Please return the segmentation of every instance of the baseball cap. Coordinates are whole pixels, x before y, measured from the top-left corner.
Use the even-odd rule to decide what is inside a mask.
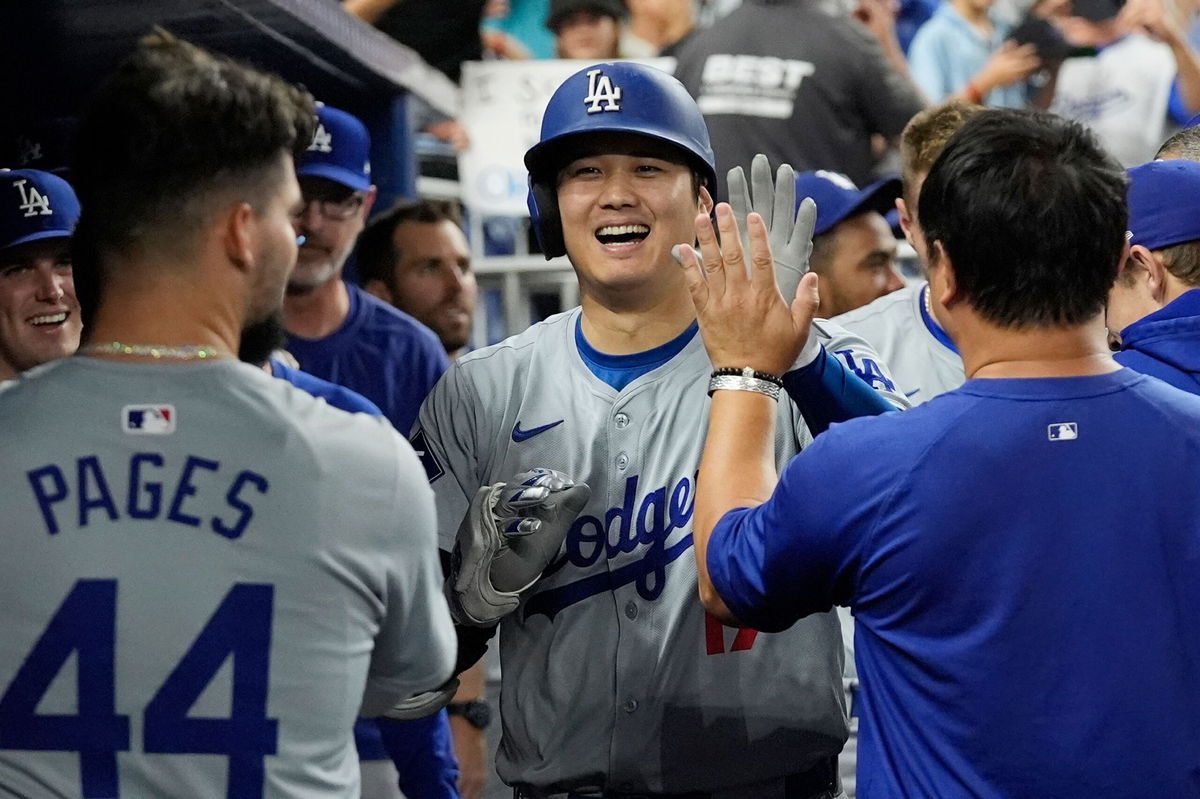
[[[38,240],[70,237],[80,216],[80,205],[74,191],[65,180],[42,170],[22,169],[18,170],[0,170],[0,250]]]
[[[1200,163],[1182,160],[1150,162],[1127,170],[1130,181],[1128,190],[1129,228],[1132,233],[1131,243],[1155,250],[1200,239]]]
[[[627,11],[624,0],[551,0],[545,27],[552,31],[556,31],[558,27],[565,18],[579,11],[587,10],[598,14],[620,19],[626,15]]]
[[[902,184],[900,178],[886,178],[872,184],[861,190],[844,174],[823,170],[800,173],[796,175],[796,198],[798,203],[806,197],[811,197],[817,205],[817,217],[814,235],[821,235],[852,216],[869,211],[874,211],[884,215],[894,207],[895,200],[901,196]]]
[[[296,174],[301,177],[318,177],[328,179],[357,191],[365,191],[371,187],[371,173],[369,159],[370,141],[367,129],[358,118],[344,111],[322,104],[317,107],[317,125],[312,142],[297,162]]]

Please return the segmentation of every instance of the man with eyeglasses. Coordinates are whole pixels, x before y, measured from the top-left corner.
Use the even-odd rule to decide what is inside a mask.
[[[324,105],[318,107],[318,125],[312,142],[296,164],[304,205],[294,222],[297,235],[303,237],[295,269],[289,279],[283,310],[288,335],[287,348],[304,371],[359,393],[377,405],[400,433],[409,434],[421,403],[448,365],[447,356],[435,334],[411,317],[342,280],[342,271],[375,200],[376,190],[371,183],[369,158],[370,140],[364,124],[349,113]]]
[[[296,265],[288,281],[284,303],[284,322],[288,334],[286,346],[303,371],[356,392],[377,405],[399,433],[409,434],[421,403],[450,363],[437,336],[415,319],[342,280],[343,269],[375,200],[376,190],[370,181],[369,136],[361,120],[344,111],[321,104],[317,109],[317,126],[311,143],[296,163],[303,204],[293,221],[300,245]],[[447,715],[442,711],[431,717],[409,722],[360,720],[354,731],[361,761],[364,797],[395,797],[394,776],[386,766],[389,757],[396,764],[400,786],[409,799],[449,799],[456,796],[457,766],[452,753]]]

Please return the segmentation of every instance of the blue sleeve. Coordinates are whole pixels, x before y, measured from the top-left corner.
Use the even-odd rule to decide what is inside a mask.
[[[706,555],[710,577],[719,595],[740,622],[765,632],[785,630],[801,617],[851,602],[861,553],[897,470],[878,468],[874,446],[849,429],[875,423],[865,421],[849,423],[822,437],[788,463],[772,496],[759,507],[734,509],[723,516],[712,533]]]
[[[820,355],[809,365],[785,374],[783,378],[784,388],[800,411],[814,438],[826,430],[831,424],[863,416],[871,416],[896,410],[894,406],[822,346]]]
[[[374,720],[378,725],[383,745],[399,772],[399,788],[410,799],[458,799],[457,780],[459,773],[458,765],[453,753],[451,735],[446,710],[427,718],[408,721],[399,721],[380,718]]]

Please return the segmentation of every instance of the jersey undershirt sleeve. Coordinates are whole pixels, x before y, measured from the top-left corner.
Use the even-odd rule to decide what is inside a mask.
[[[707,549],[709,575],[719,595],[740,623],[768,633],[785,630],[802,617],[850,603],[861,556],[881,508],[891,492],[896,470],[881,467],[859,447],[845,445],[846,431],[861,424],[852,422],[827,432],[788,463],[772,496],[759,507],[734,509],[725,514],[713,530]]]

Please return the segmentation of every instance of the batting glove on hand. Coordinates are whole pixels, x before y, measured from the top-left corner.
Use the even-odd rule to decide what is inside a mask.
[[[793,168],[787,164],[780,164],[773,183],[768,158],[760,153],[753,158],[751,168],[751,186],[747,186],[743,168],[739,166],[728,171],[727,178],[731,207],[743,240],[743,252],[749,252],[747,217],[753,211],[764,219],[775,267],[776,282],[785,301],[790,304],[793,300],[800,280],[809,269],[813,232],[816,221],[816,204],[807,197],[797,210],[795,175]]]
[[[590,488],[585,484],[576,484],[564,474],[546,469],[536,469],[523,473],[510,482],[482,487],[476,494],[458,531],[447,586],[451,610],[457,624],[489,627],[518,607],[520,594],[534,584],[560,549],[568,529],[590,498]]]

